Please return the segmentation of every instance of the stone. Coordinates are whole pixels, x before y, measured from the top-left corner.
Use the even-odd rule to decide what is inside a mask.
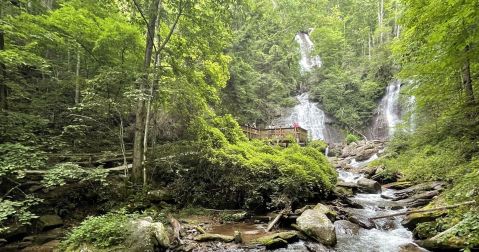
[[[273,249],[281,247],[283,247],[289,243],[290,242],[298,240],[300,234],[296,231],[288,231],[286,232],[282,232],[264,236],[257,239],[253,242],[264,246],[268,249]]]
[[[336,231],[337,234],[358,235],[360,228],[360,226],[356,224],[346,220],[337,220],[339,221],[335,221],[334,224]]]
[[[27,230],[26,226],[22,225],[16,225],[18,224],[11,226],[3,233],[2,234],[3,238],[10,242],[20,240],[28,234],[28,230]]]
[[[39,217],[38,222],[39,229],[43,231],[52,229],[63,225],[63,221],[60,216],[53,214],[55,215],[44,215]]]
[[[405,217],[401,223],[403,226],[411,230],[415,228],[418,224],[426,222],[431,222],[439,218],[444,216],[448,213],[445,211],[435,211],[437,212],[416,213],[409,214],[405,216]]]
[[[313,209],[309,209],[305,211],[297,218],[296,222],[299,229],[305,234],[319,242],[325,245],[330,246],[334,246],[337,242],[335,227],[333,224],[324,212],[325,208],[322,206],[318,206]]]
[[[234,242],[238,244],[242,243],[243,242],[242,235],[240,231],[234,231]]]
[[[229,243],[229,242],[233,242],[235,239],[235,237],[234,236],[230,236],[218,234],[213,234],[207,233],[205,234],[201,234],[195,237],[194,236],[194,240],[200,242],[215,241],[219,241]]]
[[[27,247],[20,251],[22,252],[50,252],[59,251],[58,248],[60,241],[58,240],[53,240],[46,243],[39,245],[27,246],[29,247]]]
[[[375,228],[375,224],[368,219],[369,218],[363,217],[362,217],[354,215],[350,215],[348,218],[349,221],[353,223],[357,224],[361,227],[365,228],[366,229],[370,229]]]
[[[360,179],[359,179],[357,183],[361,191],[369,193],[381,193],[381,185],[376,181],[370,179],[362,178]]]
[[[389,189],[400,190],[413,186],[413,183],[409,181],[396,181],[398,182],[388,183],[390,184],[385,184],[384,187]]]
[[[128,228],[131,234],[128,237],[125,243],[127,247],[127,251],[137,252],[144,251],[156,251],[156,248],[162,248],[164,249],[170,247],[170,242],[167,230],[161,222],[154,222],[151,217],[146,217],[131,221]]]
[[[334,193],[337,197],[352,197],[354,195],[353,190],[352,188],[338,186],[337,185],[333,191]]]
[[[401,246],[400,245],[399,252],[427,252],[429,251],[425,249],[420,247],[416,244],[413,243],[409,243]]]

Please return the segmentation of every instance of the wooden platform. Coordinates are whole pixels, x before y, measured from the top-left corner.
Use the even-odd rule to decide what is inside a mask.
[[[302,128],[298,127],[294,128],[294,127],[285,128],[263,129],[255,128],[247,126],[241,126],[244,133],[250,140],[253,139],[268,140],[273,143],[281,144],[285,144],[290,143],[293,141],[301,145],[306,145],[308,141],[308,131]]]

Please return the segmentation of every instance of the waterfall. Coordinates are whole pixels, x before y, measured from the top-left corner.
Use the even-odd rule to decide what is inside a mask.
[[[392,136],[396,129],[396,125],[401,122],[401,111],[399,102],[399,98],[401,86],[401,81],[395,80],[388,84],[385,95],[382,99],[378,106],[377,113],[375,117],[371,128],[369,134],[372,139],[386,139]]]
[[[300,64],[302,73],[303,72],[308,72],[312,70],[313,68],[317,67],[321,67],[322,63],[321,58],[318,56],[311,56],[311,52],[313,48],[313,44],[310,38],[308,33],[302,32],[300,32],[296,34],[295,39],[298,43],[300,46],[300,51],[301,57]]]

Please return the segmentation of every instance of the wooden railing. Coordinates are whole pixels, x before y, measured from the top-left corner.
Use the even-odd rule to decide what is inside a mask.
[[[308,140],[308,131],[302,128],[298,127],[279,128],[269,129],[260,129],[247,126],[242,126],[242,129],[245,135],[250,139],[256,139],[269,140],[273,142],[280,143],[290,143],[292,140],[300,144],[306,144]]]

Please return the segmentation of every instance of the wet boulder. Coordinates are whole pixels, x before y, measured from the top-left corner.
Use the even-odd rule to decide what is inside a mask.
[[[335,227],[326,214],[329,208],[323,205],[315,206],[315,208],[306,210],[296,219],[297,226],[301,231],[310,237],[325,245],[330,246],[334,246],[337,242]]]
[[[334,224],[336,231],[338,234],[357,235],[359,232],[360,226],[356,224],[346,220],[337,220],[339,221],[335,221]]]
[[[399,252],[428,252],[428,250],[424,249],[413,243],[409,243],[401,246],[400,245]]]
[[[371,193],[381,193],[381,185],[376,181],[370,179],[364,178],[360,178],[357,183],[360,190],[364,192]]]

